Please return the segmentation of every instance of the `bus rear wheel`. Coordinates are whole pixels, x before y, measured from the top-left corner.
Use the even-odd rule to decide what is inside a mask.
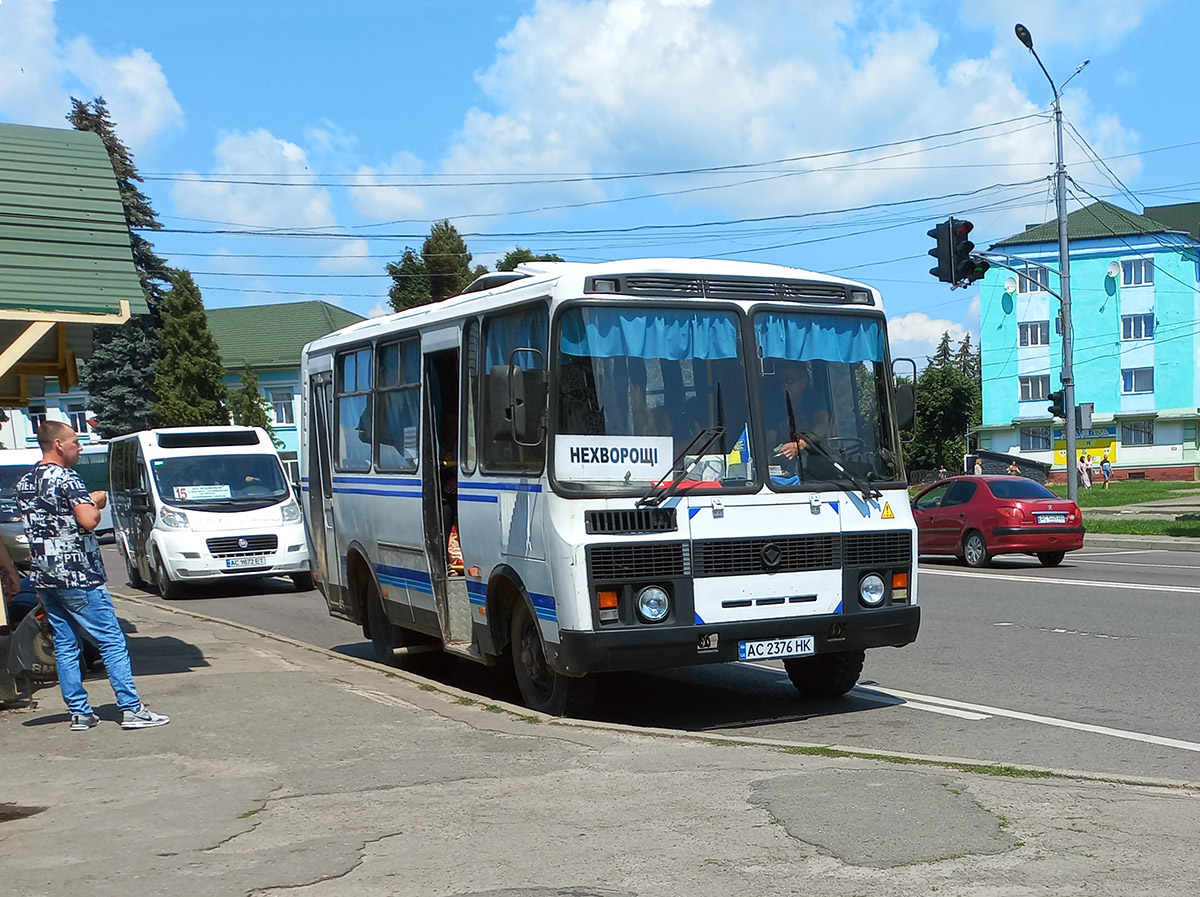
[[[862,671],[865,659],[865,651],[858,651],[830,653],[804,657],[784,659],[784,666],[793,685],[805,697],[818,700],[838,698],[846,694],[857,682]]]
[[[395,651],[397,646],[396,629],[387,617],[376,585],[371,580],[367,586],[366,605],[367,621],[374,657],[377,662],[391,666],[397,666]]]
[[[595,678],[590,676],[570,677],[557,672],[547,663],[541,634],[536,622],[524,601],[519,600],[512,613],[510,645],[515,675],[522,700],[530,709],[556,716],[577,716],[587,712],[593,702],[595,693]]]

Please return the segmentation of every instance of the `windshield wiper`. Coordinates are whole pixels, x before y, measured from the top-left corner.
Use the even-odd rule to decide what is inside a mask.
[[[700,461],[704,453],[716,439],[723,435],[726,430],[722,425],[703,428],[675,458],[667,475],[671,480],[667,485],[663,485],[663,480],[653,484],[647,492],[636,504],[638,508],[658,506],[677,490],[688,474]],[[697,455],[696,459],[684,469],[683,464],[688,454]],[[679,478],[673,477],[679,470]]]
[[[844,477],[845,481],[861,492],[864,500],[881,497],[882,493],[873,487],[868,480],[851,473],[841,464],[837,456],[821,443],[820,439],[816,434],[804,432],[797,435],[805,440],[808,447],[814,449],[820,454]]]

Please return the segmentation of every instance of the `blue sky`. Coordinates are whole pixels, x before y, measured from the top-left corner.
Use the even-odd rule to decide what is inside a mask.
[[[316,2],[0,0],[0,120],[60,127],[71,97],[105,96],[166,230],[149,237],[170,263],[193,271],[209,307],[321,298],[368,315],[382,312],[388,284],[383,265],[422,241],[432,221],[448,216],[466,237],[476,262],[489,264],[515,244],[585,262],[625,257],[717,255],[846,274],[883,289],[896,354],[928,355],[943,330],[978,333],[977,290],[950,290],[928,275],[929,227],[951,214],[972,219],[981,246],[1053,217],[1050,86],[1012,30],[1018,20],[1031,28],[1039,55],[1060,85],[1085,59],[1091,62],[1064,90],[1072,210],[1095,195],[1128,207],[1200,200],[1200,180],[1193,176],[1200,134],[1193,93],[1200,4],[1135,0],[803,2],[799,0],[437,0]],[[302,231],[315,236],[262,236],[264,230]]]

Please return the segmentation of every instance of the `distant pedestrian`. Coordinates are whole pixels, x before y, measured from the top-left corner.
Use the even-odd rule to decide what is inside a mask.
[[[1100,467],[1104,485],[1104,489],[1108,489],[1111,480],[1112,470],[1111,463],[1106,453],[1100,463]]]
[[[1094,467],[1092,458],[1089,452],[1084,455],[1084,466],[1088,487],[1089,488],[1093,485],[1094,479]]]
[[[983,475],[983,468],[981,459],[976,458],[973,469],[974,475],[979,476]]]
[[[1086,470],[1084,456],[1081,454],[1077,460],[1077,471],[1079,484],[1085,488],[1090,488],[1091,483],[1086,474]]]
[[[939,480],[947,478],[948,472],[944,465],[940,465],[937,472],[937,476]]]
[[[1014,476],[1022,475],[1019,467],[1014,460],[1010,462],[1005,471],[1007,475]]]
[[[108,498],[104,491],[89,492],[79,474],[71,469],[78,461],[82,450],[78,435],[69,425],[46,420],[36,433],[44,458],[16,484],[16,495],[29,543],[32,583],[52,627],[60,690],[70,712],[72,731],[91,729],[100,722],[83,687],[76,627],[89,633],[98,645],[122,715],[121,728],[132,729],[160,726],[170,722],[168,717],[151,712],[141,701],[134,685],[126,641],[105,585],[106,575],[94,530]]]

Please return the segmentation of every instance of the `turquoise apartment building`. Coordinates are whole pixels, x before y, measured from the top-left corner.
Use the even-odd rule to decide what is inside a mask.
[[[1068,215],[1076,402],[1093,404],[1092,428],[1077,432],[1077,450],[1098,460],[1108,455],[1119,478],[1194,479],[1200,466],[1200,264],[1200,204],[1147,208],[1142,216],[1102,201]],[[982,424],[978,429],[979,447],[1047,462],[1062,473],[1066,463],[1064,424],[1050,416],[1048,394],[1061,388],[1062,339],[1059,294],[1057,221],[1049,221],[996,243],[990,250],[1008,255],[1016,273],[994,265],[980,284],[980,335],[983,396]]]

